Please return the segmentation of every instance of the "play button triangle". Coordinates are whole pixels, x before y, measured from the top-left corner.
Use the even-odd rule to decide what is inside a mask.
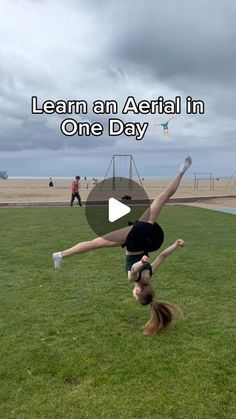
[[[114,198],[109,198],[109,214],[108,219],[109,217],[109,222],[113,222],[121,218],[131,212],[131,208]]]

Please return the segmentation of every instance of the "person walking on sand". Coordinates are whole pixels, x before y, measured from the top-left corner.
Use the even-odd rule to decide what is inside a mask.
[[[159,332],[168,328],[175,320],[179,312],[179,308],[167,302],[154,300],[154,290],[150,283],[152,276],[160,267],[166,259],[169,256],[178,248],[184,246],[184,241],[181,239],[176,240],[173,244],[160,253],[151,264],[149,260],[149,253],[158,250],[161,246],[164,240],[164,233],[161,227],[156,221],[160,214],[161,210],[170,198],[177,190],[181,182],[182,177],[191,165],[192,160],[189,155],[181,165],[175,176],[167,186],[166,189],[157,196],[150,206],[139,219],[133,225],[109,233],[105,235],[86,242],[79,243],[72,247],[63,251],[57,252],[52,254],[55,269],[59,269],[63,260],[68,257],[101,248],[121,246],[126,249],[126,270],[129,280],[134,283],[133,294],[134,297],[141,305],[151,305],[151,317],[144,328],[144,334],[151,335]],[[106,265],[103,264],[103,273]]]
[[[50,177],[49,182],[49,187],[53,187],[54,186],[53,182],[52,177]]]
[[[74,180],[72,181],[71,190],[71,200],[70,204],[71,208],[76,197],[77,198],[79,207],[80,206],[82,206],[81,199],[79,192],[80,186],[79,179],[80,181],[80,176],[75,176]]]

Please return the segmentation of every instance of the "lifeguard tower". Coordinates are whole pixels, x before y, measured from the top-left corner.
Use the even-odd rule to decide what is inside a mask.
[[[0,171],[0,179],[2,179],[6,180],[8,177],[8,173],[5,171]]]

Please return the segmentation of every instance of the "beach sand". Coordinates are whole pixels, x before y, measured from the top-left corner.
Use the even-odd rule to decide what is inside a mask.
[[[4,180],[0,179],[0,204],[10,204],[43,203],[47,204],[54,203],[70,203],[70,187],[72,179],[54,179],[54,187],[48,187],[49,180],[45,179],[10,179]],[[174,197],[177,198],[198,198],[198,201],[195,205],[203,205],[207,207],[212,205],[221,207],[226,206],[236,208],[236,185],[233,181],[227,186],[229,179],[224,178],[214,182],[214,189],[210,189],[209,185],[209,181],[203,180],[199,181],[198,189],[194,189],[194,179],[183,179],[180,187]],[[145,190],[150,199],[155,198],[160,192],[164,190],[170,179],[162,180],[147,179],[142,181]],[[82,180],[81,185],[80,194],[84,202],[94,185],[92,179],[86,181]],[[203,204],[199,199],[203,197]],[[232,198],[223,198],[229,196]],[[216,197],[214,200],[210,197]],[[205,199],[209,196],[209,200]]]

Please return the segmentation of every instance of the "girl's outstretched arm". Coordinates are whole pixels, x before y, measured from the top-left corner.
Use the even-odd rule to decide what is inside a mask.
[[[170,256],[178,247],[182,247],[184,246],[184,242],[182,239],[178,239],[177,241],[173,243],[170,247],[166,248],[154,261],[152,264],[151,263],[153,273],[155,273],[159,268],[164,261],[165,261],[166,257]]]

